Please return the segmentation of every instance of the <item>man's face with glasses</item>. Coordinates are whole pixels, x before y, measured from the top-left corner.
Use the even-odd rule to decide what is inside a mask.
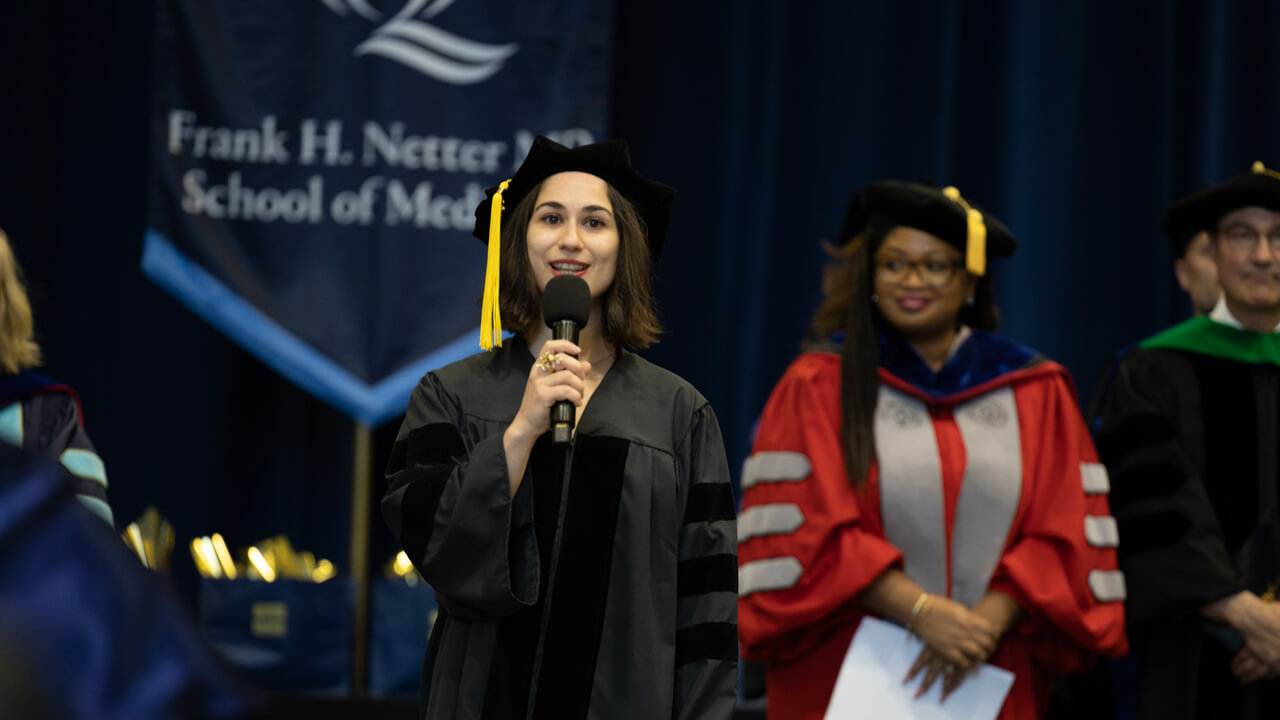
[[[1214,237],[1213,251],[1224,293],[1231,304],[1245,309],[1257,311],[1280,310],[1280,212],[1258,207],[1245,207],[1230,212],[1219,221]]]

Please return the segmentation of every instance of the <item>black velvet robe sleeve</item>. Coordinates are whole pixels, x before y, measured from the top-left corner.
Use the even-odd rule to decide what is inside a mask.
[[[388,489],[381,504],[385,520],[417,568],[453,616],[470,620],[497,620],[534,604],[538,598],[539,562],[527,481],[515,498],[511,498],[509,477],[501,432],[490,433],[476,442],[468,454],[462,435],[466,423],[455,398],[450,397],[434,373],[428,373],[413,393],[387,467]]]
[[[737,553],[735,505],[720,430],[710,406],[705,405],[696,412],[688,437],[676,453],[678,477],[686,481],[682,530],[679,542],[677,635],[676,640],[676,673],[672,717],[681,720],[732,718],[737,686]]]
[[[1137,350],[1121,363],[1104,405],[1096,443],[1111,480],[1111,506],[1120,530],[1119,557],[1128,584],[1127,623],[1133,629],[1158,621],[1173,621],[1194,616],[1207,604],[1243,590],[1205,482],[1254,482],[1254,478],[1206,477],[1204,457],[1205,416],[1200,395],[1202,387],[1190,362],[1179,352],[1164,350]]]

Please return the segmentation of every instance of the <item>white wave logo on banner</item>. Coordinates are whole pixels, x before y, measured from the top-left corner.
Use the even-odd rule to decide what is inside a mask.
[[[395,61],[437,80],[457,85],[475,84],[487,79],[499,71],[507,60],[519,50],[519,44],[491,45],[477,42],[454,35],[425,22],[453,4],[456,0],[411,0],[388,21],[376,28],[369,38],[355,48],[353,55],[378,55]],[[319,0],[329,9],[344,17],[349,11],[371,22],[382,22],[385,15],[369,4],[368,0]]]

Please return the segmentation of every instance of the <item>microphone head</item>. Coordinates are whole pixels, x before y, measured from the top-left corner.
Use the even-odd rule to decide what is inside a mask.
[[[562,320],[570,320],[576,323],[578,329],[586,326],[589,318],[591,302],[590,290],[587,282],[576,275],[559,275],[552,278],[547,284],[542,299],[542,304],[544,321],[549,327]]]

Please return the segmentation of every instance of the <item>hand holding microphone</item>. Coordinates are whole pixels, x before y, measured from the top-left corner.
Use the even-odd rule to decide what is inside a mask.
[[[553,339],[543,345],[530,373],[521,407],[512,424],[528,432],[530,437],[537,437],[550,430],[556,445],[568,445],[571,441],[578,407],[583,403],[586,375],[590,370],[590,363],[577,359],[581,349],[576,345],[580,329],[586,326],[590,311],[590,289],[585,281],[573,275],[562,275],[552,278],[543,294],[543,319],[553,332]]]
[[[543,295],[543,319],[553,332],[553,341],[568,341],[576,346],[580,329],[587,325],[590,312],[590,288],[582,278],[572,275],[559,275],[549,280]],[[557,445],[569,445],[572,440],[572,433],[576,420],[576,403],[561,399],[552,406],[550,417],[550,428],[553,435],[553,443]],[[585,381],[585,370],[580,377]]]

